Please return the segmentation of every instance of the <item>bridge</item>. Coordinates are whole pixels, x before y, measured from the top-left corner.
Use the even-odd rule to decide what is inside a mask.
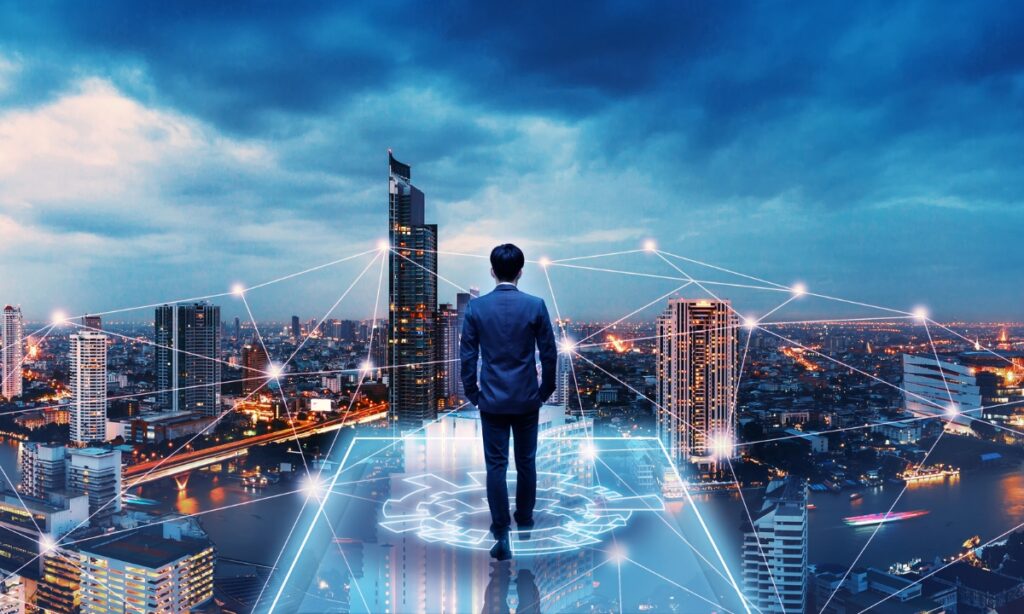
[[[245,455],[250,447],[287,441],[338,430],[344,427],[376,421],[386,416],[386,407],[382,404],[365,409],[350,412],[345,416],[319,422],[300,424],[269,433],[239,439],[199,450],[178,453],[169,458],[157,459],[128,466],[122,471],[122,482],[125,487],[133,487],[168,477],[179,475]]]

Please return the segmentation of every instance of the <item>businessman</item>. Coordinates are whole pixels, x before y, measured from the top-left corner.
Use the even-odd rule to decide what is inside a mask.
[[[494,248],[490,254],[491,274],[497,284],[494,291],[469,302],[464,321],[460,347],[462,379],[466,396],[480,411],[487,478],[487,494],[492,523],[490,529],[496,542],[490,554],[499,561],[511,558],[509,535],[511,523],[506,479],[510,432],[514,440],[514,452],[517,475],[515,520],[519,531],[525,536],[534,525],[533,513],[536,497],[536,474],[535,459],[537,443],[539,408],[554,391],[557,349],[548,311],[542,299],[519,291],[517,286],[525,261],[523,252],[513,244],[503,244]],[[538,383],[535,355],[539,351],[542,377]],[[478,378],[478,357],[481,364]]]

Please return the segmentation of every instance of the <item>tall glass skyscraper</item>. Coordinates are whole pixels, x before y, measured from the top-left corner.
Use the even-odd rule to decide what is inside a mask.
[[[728,300],[671,299],[666,310],[657,320],[657,423],[659,436],[675,461],[695,463],[704,469],[715,469],[723,454],[733,455],[736,419],[737,319]]]
[[[192,411],[211,416],[219,415],[221,404],[220,319],[220,307],[205,302],[191,304],[165,305],[155,308],[156,364],[156,381],[159,403],[162,409]]]
[[[20,308],[8,305],[3,310],[0,322],[0,336],[2,336],[3,347],[0,351],[0,362],[2,381],[2,395],[7,399],[11,399],[21,396],[23,389],[22,366],[24,355],[23,322]]]
[[[411,166],[396,161],[389,150],[389,238],[391,249],[389,256],[389,318],[387,362],[389,381],[389,418],[401,428],[415,428],[437,416],[437,336],[435,331],[437,323],[437,225],[425,223],[425,200],[423,192],[411,184]]]

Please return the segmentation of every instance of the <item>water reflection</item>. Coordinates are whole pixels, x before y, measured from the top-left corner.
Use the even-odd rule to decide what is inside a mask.
[[[482,614],[508,614],[513,608],[517,614],[540,614],[541,610],[540,606],[541,598],[533,572],[528,569],[520,569],[513,582],[511,569],[512,563],[508,561],[502,562],[492,562],[489,582],[485,590]],[[510,590],[513,583],[515,584],[515,591]]]

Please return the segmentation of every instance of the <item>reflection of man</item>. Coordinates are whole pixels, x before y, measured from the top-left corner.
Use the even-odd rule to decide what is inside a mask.
[[[480,409],[487,476],[487,496],[492,520],[491,531],[496,541],[490,552],[498,560],[510,559],[509,532],[511,523],[506,479],[510,430],[515,442],[514,450],[517,475],[515,520],[520,531],[526,531],[533,527],[533,514],[536,496],[536,476],[535,457],[537,442],[539,408],[554,390],[557,352],[549,315],[543,300],[518,290],[517,286],[525,261],[523,252],[512,243],[494,247],[490,255],[491,273],[497,284],[493,291],[470,302],[464,320],[461,344],[461,371],[466,397]],[[535,353],[539,350],[541,362],[541,383],[537,381]],[[478,356],[481,364],[478,382],[477,369]]]
[[[490,579],[485,591],[482,614],[509,614],[510,608],[508,603],[511,575],[510,563],[506,562],[491,563],[491,572]],[[530,570],[524,569],[518,572],[516,579],[516,614],[541,614],[540,606],[541,596],[537,587],[533,574]]]

